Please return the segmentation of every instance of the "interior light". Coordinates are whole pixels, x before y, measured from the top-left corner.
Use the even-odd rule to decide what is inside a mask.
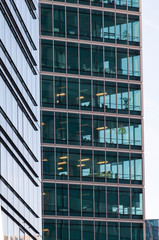
[[[57,165],[63,165],[67,164],[67,162],[58,162]]]
[[[84,99],[85,97],[84,96],[80,96],[80,99]]]
[[[91,158],[87,158],[85,159],[77,160],[83,162],[85,161],[89,161],[90,159]]]
[[[57,100],[57,103],[59,103],[59,100]]]
[[[60,157],[59,159],[67,159],[67,156],[62,156],[64,157]]]
[[[103,130],[109,128],[106,126],[104,127],[99,127],[95,129],[97,130]]]
[[[105,162],[105,161],[100,161],[96,163],[100,165],[101,164],[105,164]],[[106,163],[108,163],[108,161],[106,161]]]
[[[107,95],[107,92],[103,93],[97,93],[96,96],[102,96]]]
[[[47,162],[48,160],[49,159],[44,159],[41,161]]]
[[[77,167],[81,167],[79,166],[83,167],[87,165],[83,164],[79,165],[81,164],[77,165]]]
[[[46,193],[43,193],[43,195],[46,195]]]
[[[62,170],[63,168],[64,167],[59,167],[58,170]]]
[[[43,122],[40,124],[43,126],[46,124]]]
[[[56,95],[58,96],[57,97],[61,96],[65,96],[67,94],[65,93],[60,93]]]
[[[50,230],[49,229],[45,229],[42,231],[46,232]]]

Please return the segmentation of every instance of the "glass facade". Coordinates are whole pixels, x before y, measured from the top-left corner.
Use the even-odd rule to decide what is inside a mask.
[[[159,220],[155,219],[150,219],[152,220],[146,220],[146,240],[155,240],[159,239]]]
[[[41,58],[41,129],[43,200],[43,240],[57,239],[62,240],[120,240],[145,240],[144,229],[144,200],[143,145],[142,76],[141,62],[142,58],[140,21],[141,16],[140,1],[134,0],[61,0],[57,1],[45,0],[40,2],[41,25],[40,30]]]
[[[23,239],[33,240],[42,239],[41,220],[41,172],[40,149],[40,103],[39,64],[39,17],[38,0],[33,1],[5,0],[1,0],[0,31],[0,53],[1,57],[0,98],[0,220],[1,224],[0,229],[1,234],[0,237],[1,240],[25,240]],[[48,23],[48,30],[51,28]],[[46,81],[51,80],[47,77]],[[45,88],[44,92],[49,91]],[[47,86],[45,81],[44,86]],[[48,48],[46,43],[45,47]],[[46,16],[45,21],[47,22]]]

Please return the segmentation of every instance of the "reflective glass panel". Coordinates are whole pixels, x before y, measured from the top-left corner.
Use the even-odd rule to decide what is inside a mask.
[[[125,183],[130,184],[130,170],[129,155],[128,153],[119,153],[119,164],[118,168],[119,176],[119,182],[121,183]]]
[[[112,82],[105,82],[105,111],[108,112],[115,113],[116,111],[116,83]]]
[[[77,114],[73,114],[69,113],[68,116],[68,136],[69,144],[74,145],[78,145],[80,140],[79,135],[80,137],[79,130],[79,115]]]
[[[63,37],[65,37],[65,8],[61,6],[54,6],[54,36]]]
[[[111,47],[105,47],[105,58],[104,65],[105,77],[111,78],[115,78],[116,76],[116,68],[115,53],[115,48]]]
[[[140,25],[139,18],[140,17],[136,16],[129,15],[128,18],[128,26],[129,36],[128,34],[129,38],[129,44],[131,45],[135,45],[139,46],[140,42]]]
[[[121,148],[129,148],[129,119],[125,118],[118,118],[118,147]]]
[[[136,184],[142,184],[142,155],[140,154],[133,154],[132,152],[131,157],[131,183]]]
[[[42,107],[53,107],[54,100],[53,85],[53,77],[51,76],[42,75]]]
[[[80,161],[80,150],[69,149],[69,179],[72,180],[80,180],[80,165],[79,167]]]
[[[43,139],[43,143],[53,143],[54,141],[54,114],[53,112],[49,112],[43,111],[42,114],[42,131]]]
[[[81,240],[81,221],[75,221],[71,220],[70,223],[70,240],[75,240],[73,239],[80,240]]]
[[[133,11],[139,11],[139,0],[128,0],[128,10]]]
[[[119,210],[120,218],[130,218],[130,188],[119,188]]]
[[[134,115],[140,115],[141,113],[141,89],[140,85],[136,85],[132,84],[131,83],[129,92],[130,104],[130,113]]]
[[[73,74],[78,74],[78,44],[74,43],[68,43],[67,46],[67,72]]]
[[[137,240],[135,239],[142,240],[143,238],[143,224],[136,223],[132,223],[132,240]]]
[[[66,220],[57,220],[57,240],[67,240],[69,239],[68,232],[68,221]]]
[[[43,169],[43,179],[54,179],[55,175],[55,167],[54,152],[54,148],[43,147],[42,149],[43,151],[42,159]]]
[[[94,239],[94,225],[93,221],[83,221],[82,230],[83,228],[83,240]]]
[[[85,216],[92,217],[93,215],[93,187],[91,186],[84,186],[83,184],[82,189],[82,212],[83,216]]]
[[[128,88],[128,84],[122,83],[118,83],[118,91],[117,95],[118,109],[118,113],[124,114],[128,114],[129,106],[129,99]]]
[[[95,224],[95,240],[102,240],[106,239],[106,223],[104,222],[96,221]]]
[[[54,215],[55,213],[55,184],[49,183],[44,183],[43,186],[43,201],[44,207],[43,211],[44,215]]]
[[[55,220],[51,219],[44,219],[44,230],[43,228],[44,235],[44,239],[47,240],[55,239],[56,237],[56,229]]]
[[[131,224],[129,223],[120,223],[120,240],[131,240]]]
[[[65,184],[56,184],[56,195],[57,211],[57,215],[68,215],[68,186]]]
[[[127,0],[116,0],[116,8],[118,9],[122,9],[126,10],[127,8]]]
[[[41,35],[53,36],[52,35],[52,5],[46,4],[41,4]]]
[[[69,187],[69,202],[70,216],[80,216],[81,214],[81,201],[80,186],[78,185],[74,185],[70,184]]]
[[[89,80],[81,79],[80,82],[80,102],[81,110],[85,110],[89,111],[92,109],[91,90],[91,80]]]
[[[61,144],[67,144],[67,120],[66,113],[64,113],[56,112],[55,115],[56,131],[56,143]]]
[[[118,188],[114,187],[107,187],[107,217],[110,218],[117,218],[118,216]],[[108,226],[108,230],[109,232],[109,228]],[[111,234],[110,235],[111,237]]]
[[[93,173],[92,158],[92,151],[84,150],[82,150],[81,153],[81,162],[80,160],[81,169],[82,181],[93,181]]]
[[[68,7],[66,8],[67,14],[67,37],[70,38],[78,38],[78,21],[77,14],[77,10],[76,8],[72,8]]]
[[[135,219],[142,219],[143,217],[143,196],[142,189],[138,189],[132,188],[134,189],[131,189],[132,210],[132,218]]]
[[[57,148],[56,151],[56,177],[57,179],[61,179],[63,180],[67,179],[67,160],[68,162],[67,157],[68,159],[67,153],[67,149],[59,148]]]
[[[93,44],[92,49],[92,71],[94,76],[98,76],[103,77],[103,47],[99,46],[94,46]]]
[[[66,108],[66,78],[62,77],[55,77],[55,107],[58,108]]]
[[[84,145],[92,145],[92,116],[90,115],[81,115],[81,144]]]
[[[85,40],[90,40],[90,11],[85,9],[79,9],[79,38]]]
[[[127,44],[127,35],[128,37],[127,30],[127,15],[125,14],[116,14],[116,35],[117,43],[122,44]]]
[[[117,160],[117,153],[115,152],[106,152],[106,170],[107,182],[117,182],[118,178]]]
[[[102,12],[100,11],[92,11],[92,40],[95,41],[103,41],[103,29],[102,16]]]
[[[114,44],[115,40],[115,20],[114,13],[104,12],[104,41],[107,42],[113,42]]]
[[[53,42],[50,40],[46,40],[42,39],[41,42],[41,69],[42,71],[51,72],[53,71]]]
[[[140,51],[136,50],[129,50],[129,76],[131,80],[140,80]]]
[[[77,78],[68,78],[68,108],[71,109],[79,109],[79,79]]]
[[[99,182],[97,181],[101,182],[105,181],[105,176],[106,168],[105,163],[106,165],[105,156],[105,152],[101,151],[94,151],[94,181]]]
[[[115,148],[117,145],[117,131],[116,126],[117,128],[116,118],[111,117],[107,117],[106,120],[106,146],[111,148]]]
[[[101,147],[105,145],[105,135],[106,127],[104,123],[104,117],[102,116],[93,116],[93,125],[94,139],[93,137],[94,142],[94,146],[101,146]]]
[[[90,45],[86,44],[88,45],[84,44],[80,44],[80,74],[83,75],[91,75],[91,49]]]
[[[65,44],[64,42],[56,41],[54,43],[54,66],[55,72],[66,72],[66,57],[65,48]]]
[[[142,147],[142,143],[141,128],[141,120],[135,119],[131,119],[130,122],[130,144],[132,149],[141,149]]]
[[[93,110],[96,111],[102,111],[103,113],[104,109],[104,95],[105,97],[104,86],[103,81],[95,81],[94,79],[93,84]]]
[[[127,79],[128,77],[128,60],[127,53],[127,49],[123,49],[119,48],[117,50],[117,76],[120,80],[120,78],[123,79]]]
[[[101,7],[102,5],[102,0],[91,0],[91,5],[93,6],[97,6]]]
[[[106,200],[105,187],[100,186],[96,186],[94,187],[95,203],[95,217],[106,217]]]

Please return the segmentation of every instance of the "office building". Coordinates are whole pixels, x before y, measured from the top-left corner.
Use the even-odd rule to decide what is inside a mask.
[[[144,208],[144,200],[143,117],[142,98],[143,94],[142,83],[142,49],[141,26],[141,0],[62,0],[56,1],[46,0],[40,0],[40,21],[41,67],[40,71],[41,79],[42,159],[43,205],[43,240],[119,240],[140,240],[145,239]]]
[[[159,240],[159,220],[155,219],[149,219],[151,220],[146,220],[146,239],[149,240]]]
[[[40,95],[39,72],[39,17],[38,0],[25,1],[15,0],[0,0],[0,66],[1,64],[0,73],[0,204],[1,208],[0,213],[0,239],[11,240],[34,240],[41,239],[41,183],[40,138]]]

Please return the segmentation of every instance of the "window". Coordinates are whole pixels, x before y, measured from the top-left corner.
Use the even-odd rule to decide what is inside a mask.
[[[127,49],[123,49],[119,48],[117,50],[117,76],[120,80],[120,78],[123,79],[127,79],[128,77],[128,60],[127,53]]]
[[[53,42],[49,40],[46,40],[42,39],[41,42],[41,69],[42,71],[51,72],[53,71]]]
[[[53,143],[54,141],[54,114],[53,112],[49,112],[43,111],[42,114],[42,131],[43,139],[43,143]]]
[[[57,179],[61,179],[63,180],[67,179],[67,160],[68,158],[67,153],[67,149],[59,148],[57,148],[56,151],[56,177]]]
[[[131,188],[132,206],[132,218],[135,219],[142,219],[143,217],[143,196],[142,189],[137,189],[133,188],[132,190]]]
[[[44,203],[43,207],[44,205],[43,214],[46,215],[54,215],[55,213],[55,185],[51,183],[44,183],[43,186],[43,205]]]
[[[55,175],[55,169],[54,162],[55,164],[54,155],[54,148],[43,147],[42,149],[43,151],[42,159],[43,169],[43,179],[54,179]]]
[[[80,150],[69,149],[69,176],[70,180],[80,180]]]
[[[69,199],[70,211],[70,215],[73,216],[80,216],[81,214],[81,201],[80,186],[78,185],[74,185],[70,184],[69,187]]]
[[[118,147],[121,148],[129,148],[129,119],[125,118],[119,118],[118,121]]]
[[[91,49],[90,45],[82,44],[80,44],[80,74],[83,75],[91,75]]]
[[[83,231],[83,240],[94,239],[94,225],[93,221],[83,221],[82,227]]]
[[[65,37],[65,8],[60,6],[54,6],[54,36],[63,37]]]
[[[115,53],[115,48],[111,47],[105,47],[105,58],[104,65],[105,77],[111,78],[115,78],[116,76],[116,68]]]
[[[94,46],[93,44],[92,49],[92,71],[94,76],[98,76],[103,77],[103,47],[99,46]]]
[[[95,111],[99,111],[103,112],[104,110],[104,98],[105,94],[104,89],[104,82],[102,81],[95,81],[94,79],[93,84],[93,110]]]
[[[52,35],[52,5],[45,4],[41,4],[41,35],[53,36]]]
[[[106,152],[100,151],[94,151],[94,181],[99,182],[103,182],[105,181],[106,169],[105,153]]]
[[[44,236],[45,240],[55,239],[56,237],[56,231],[55,224],[55,220],[51,219],[44,219],[44,230],[43,228]]]
[[[107,182],[117,182],[118,178],[117,160],[117,153],[115,152],[107,152],[106,155],[106,170]]]
[[[79,135],[80,137],[79,130],[79,115],[77,114],[73,114],[69,113],[68,116],[68,136],[69,144],[74,145],[78,145],[80,140]]]
[[[131,240],[131,224],[129,223],[120,223],[120,240]]]
[[[67,72],[71,74],[78,74],[78,44],[74,43],[68,43],[67,46]]]
[[[136,85],[132,84],[130,86],[129,96],[130,100],[130,113],[134,115],[140,115],[141,113],[141,89],[140,85]]]
[[[91,186],[84,186],[83,184],[82,189],[82,215],[85,216],[92,217],[93,215],[93,187]]]
[[[128,112],[129,108],[129,101],[128,88],[128,84],[122,83],[118,83],[118,91],[117,95],[118,109],[118,113],[124,114],[128,114],[129,110]]]
[[[95,203],[95,217],[106,217],[106,202],[105,187],[99,186],[100,187],[96,186],[94,187]]]
[[[119,153],[119,164],[118,168],[119,174],[119,182],[121,183],[125,183],[130,184],[130,170],[129,155],[128,153]]]
[[[93,125],[94,139],[93,137],[94,142],[94,146],[104,146],[105,144],[105,137],[106,127],[104,123],[104,117],[102,116],[93,116]]]
[[[142,148],[142,144],[141,129],[141,120],[135,119],[131,119],[130,122],[130,144],[132,149],[140,149]]]
[[[84,145],[92,145],[92,116],[90,115],[81,115],[81,144]]]
[[[107,117],[106,120],[106,146],[112,148],[118,147],[117,146],[117,131],[116,126],[117,128],[116,118],[111,117]]]
[[[119,210],[120,218],[130,218],[130,189],[128,188],[119,188]]]
[[[142,155],[140,154],[133,154],[132,152],[131,157],[131,183],[136,184],[142,184]]]
[[[114,43],[115,41],[115,18],[114,13],[104,12],[104,41],[106,42],[110,42]]]
[[[78,23],[77,14],[77,10],[76,8],[72,8],[68,7],[66,8],[67,14],[67,37],[70,38],[78,38]]]
[[[54,43],[54,66],[55,72],[66,72],[66,59],[65,48],[65,44],[64,42],[56,41]]]
[[[127,44],[127,35],[128,37],[127,30],[127,15],[125,14],[116,14],[116,35],[117,43],[122,44]]]
[[[68,186],[65,184],[56,184],[56,195],[57,211],[57,215],[68,215]]]
[[[90,40],[90,11],[85,9],[79,9],[79,35],[80,39],[86,40]]]
[[[110,82],[105,82],[105,110],[106,112],[115,113],[116,111],[116,83]]]
[[[59,144],[67,144],[67,120],[66,113],[64,113],[56,112],[55,115],[56,131],[56,143]]]
[[[75,240],[73,239],[80,240],[81,240],[81,221],[77,221],[71,220],[70,223],[70,240]]]
[[[84,110],[91,111],[92,107],[91,89],[91,80],[81,79],[80,82],[80,102],[81,110]]]
[[[53,77],[51,76],[42,75],[42,107],[53,107],[54,101],[53,85]]]
[[[81,153],[81,159],[79,163],[81,167],[82,181],[93,181],[93,173],[92,158],[92,151],[84,150],[82,150]]]
[[[110,218],[117,218],[118,216],[118,189],[114,187],[107,187],[107,217]],[[109,223],[108,225],[108,230],[109,232]],[[108,231],[109,236],[111,236],[111,233],[110,234]],[[112,232],[113,234],[113,229]]]
[[[139,18],[140,17],[136,16],[129,15],[128,18],[128,23],[129,39],[129,44],[131,45],[135,45],[139,46],[140,42],[140,25]]]
[[[103,29],[102,16],[102,12],[100,11],[92,11],[92,40],[95,41],[103,41]]]
[[[67,240],[69,239],[68,234],[68,221],[66,220],[57,220],[57,240]]]
[[[66,78],[62,77],[55,77],[55,107],[58,108],[66,108]]]
[[[129,50],[129,75],[131,80],[140,80],[140,51],[136,50]]]
[[[79,109],[79,79],[75,78],[68,78],[68,108],[71,109]]]

